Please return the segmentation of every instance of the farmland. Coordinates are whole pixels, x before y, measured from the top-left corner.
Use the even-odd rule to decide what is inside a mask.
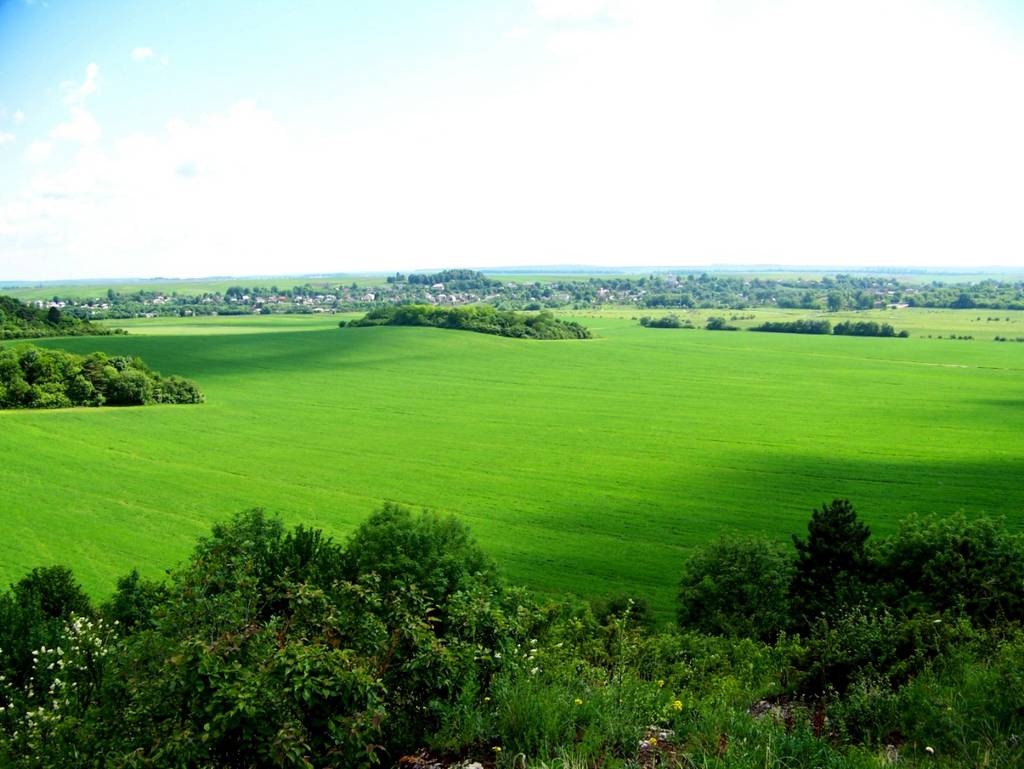
[[[899,310],[890,322],[913,333],[903,340],[641,329],[626,309],[579,318],[600,338],[590,341],[532,342],[426,328],[337,328],[337,316],[128,321],[130,336],[45,340],[44,344],[78,353],[98,351],[138,355],[159,372],[194,378],[208,398],[206,405],[0,413],[0,499],[5,535],[0,542],[0,579],[6,582],[38,564],[67,562],[89,590],[100,597],[131,567],[155,576],[181,559],[213,520],[252,506],[343,536],[385,500],[456,513],[513,580],[543,590],[593,596],[629,590],[649,596],[659,612],[670,612],[684,552],[729,527],[782,537],[801,530],[811,509],[832,497],[849,497],[877,532],[911,511],[1002,514],[1019,526],[1024,496],[1019,480],[1024,469],[1024,344],[991,342],[992,335],[1024,336],[1022,312]],[[926,338],[951,333],[975,335],[972,341]],[[758,321],[784,316],[775,311],[755,313]]]

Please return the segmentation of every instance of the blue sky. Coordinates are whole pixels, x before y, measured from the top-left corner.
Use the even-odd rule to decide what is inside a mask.
[[[893,0],[833,3],[816,0],[505,0],[498,2],[103,2],[0,0],[0,280],[415,269],[432,267],[562,264],[618,265],[784,264],[967,267],[1024,265],[1024,99],[1024,21],[1020,3]]]

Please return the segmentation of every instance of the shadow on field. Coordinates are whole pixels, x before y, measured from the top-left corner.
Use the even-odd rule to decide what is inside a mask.
[[[978,399],[967,402],[969,403],[987,407],[1004,408],[1010,408],[1024,417],[1024,398],[1012,398],[1010,399]]]
[[[901,519],[912,512],[946,514],[962,510],[967,516],[984,515],[1004,517],[1011,528],[1024,530],[1024,486],[1018,480],[1024,476],[1024,458],[994,458],[988,461],[923,459],[907,457],[852,458],[832,455],[810,456],[800,455],[780,456],[749,452],[746,468],[710,468],[701,491],[718,489],[720,501],[706,500],[723,513],[709,515],[723,526],[766,531],[803,531],[812,510],[835,498],[849,498],[863,517],[879,532],[892,531]],[[734,506],[726,504],[732,498]]]
[[[284,372],[290,371],[335,370],[346,364],[371,365],[400,360],[406,362],[431,356],[413,353],[409,345],[375,334],[351,334],[338,329],[319,331],[278,332],[262,334],[187,335],[85,337],[36,340],[41,346],[62,349],[81,354],[99,351],[112,355],[138,355],[148,365],[165,375],[176,374],[195,379],[200,384],[212,377],[234,377],[259,371]]]

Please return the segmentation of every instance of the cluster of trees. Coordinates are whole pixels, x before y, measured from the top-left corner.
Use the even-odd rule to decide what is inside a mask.
[[[669,313],[661,317],[642,316],[639,320],[641,326],[655,328],[694,328],[693,323],[688,319],[682,319],[677,315],[673,313]]]
[[[12,297],[0,295],[0,339],[38,338],[60,336],[105,335],[125,332],[119,329],[114,331],[78,318],[73,315],[62,313],[59,308],[39,309],[27,305]]]
[[[908,337],[909,333],[905,330],[897,332],[890,324],[871,321],[846,321],[838,323],[833,327],[828,320],[799,319],[794,321],[767,321],[750,329],[751,331],[785,333],[826,335],[831,333],[837,335],[867,336],[878,337]]]
[[[892,325],[885,323],[879,323],[872,321],[847,321],[836,324],[833,333],[837,335],[867,336],[876,337],[898,337],[905,338],[910,335],[906,330],[896,331]]]
[[[420,750],[485,760],[497,767],[526,766],[571,757],[575,766],[712,765],[729,769],[771,765],[802,769],[901,766],[1016,766],[1024,757],[1024,653],[1021,539],[990,520],[909,519],[895,537],[874,543],[848,502],[837,500],[813,513],[807,533],[789,553],[767,540],[729,536],[696,551],[684,565],[679,626],[659,628],[642,599],[621,595],[591,606],[572,600],[541,600],[505,583],[462,523],[386,504],[341,544],[302,525],[289,530],[257,510],[239,514],[198,542],[191,559],[158,582],[128,574],[105,604],[94,607],[66,568],[36,568],[0,596],[0,765],[22,768],[107,766],[330,767],[392,766]],[[775,715],[758,720],[749,712],[755,701]]]
[[[386,325],[425,326],[472,331],[510,337],[551,340],[558,339],[589,339],[592,335],[587,328],[575,322],[558,319],[549,312],[543,311],[532,315],[506,311],[500,311],[489,305],[476,305],[460,307],[442,307],[427,305],[386,305],[370,311],[363,318],[347,322],[341,322],[340,326],[356,327]]]
[[[100,352],[82,356],[58,350],[45,349],[32,345],[20,345],[16,347],[0,348],[0,408],[4,409],[115,405],[141,405],[157,403],[200,403],[204,399],[193,381],[176,376],[163,377],[146,366],[139,357],[109,356]]]
[[[437,284],[442,284],[449,290],[483,289],[501,287],[501,282],[487,278],[482,272],[469,269],[447,269],[436,273],[413,273],[406,276],[399,273],[386,279],[388,283],[400,283],[405,282],[411,285],[431,286]]]
[[[919,671],[952,640],[944,633],[962,623],[975,628],[1019,629],[1024,617],[1024,538],[1000,521],[984,518],[970,520],[962,515],[905,518],[893,537],[871,540],[869,531],[848,500],[836,500],[813,512],[806,538],[793,537],[793,549],[763,538],[731,535],[696,550],[685,565],[680,590],[679,626],[706,633],[771,642],[790,632],[808,640],[797,689],[817,695],[829,688],[843,691],[866,677],[896,689]]]
[[[816,320],[801,319],[794,321],[769,321],[753,327],[750,331],[804,334],[829,334],[831,330],[831,323],[827,320]]]
[[[705,326],[705,330],[714,330],[733,331],[738,330],[738,327],[729,324],[724,317],[716,316],[712,316],[707,319]]]

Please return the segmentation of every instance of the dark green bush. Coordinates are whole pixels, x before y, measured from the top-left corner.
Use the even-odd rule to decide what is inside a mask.
[[[772,640],[788,625],[788,592],[793,570],[793,557],[780,545],[763,538],[726,535],[711,543],[694,549],[684,565],[680,587],[678,620],[681,627],[714,634]]]
[[[1024,621],[1024,536],[1008,530],[1003,522],[987,518],[969,520],[962,514],[941,516],[910,516],[902,521],[896,534],[879,542],[872,552],[879,583],[880,597],[887,603],[905,612],[946,613],[962,614],[975,623],[987,625],[1008,621]]]

